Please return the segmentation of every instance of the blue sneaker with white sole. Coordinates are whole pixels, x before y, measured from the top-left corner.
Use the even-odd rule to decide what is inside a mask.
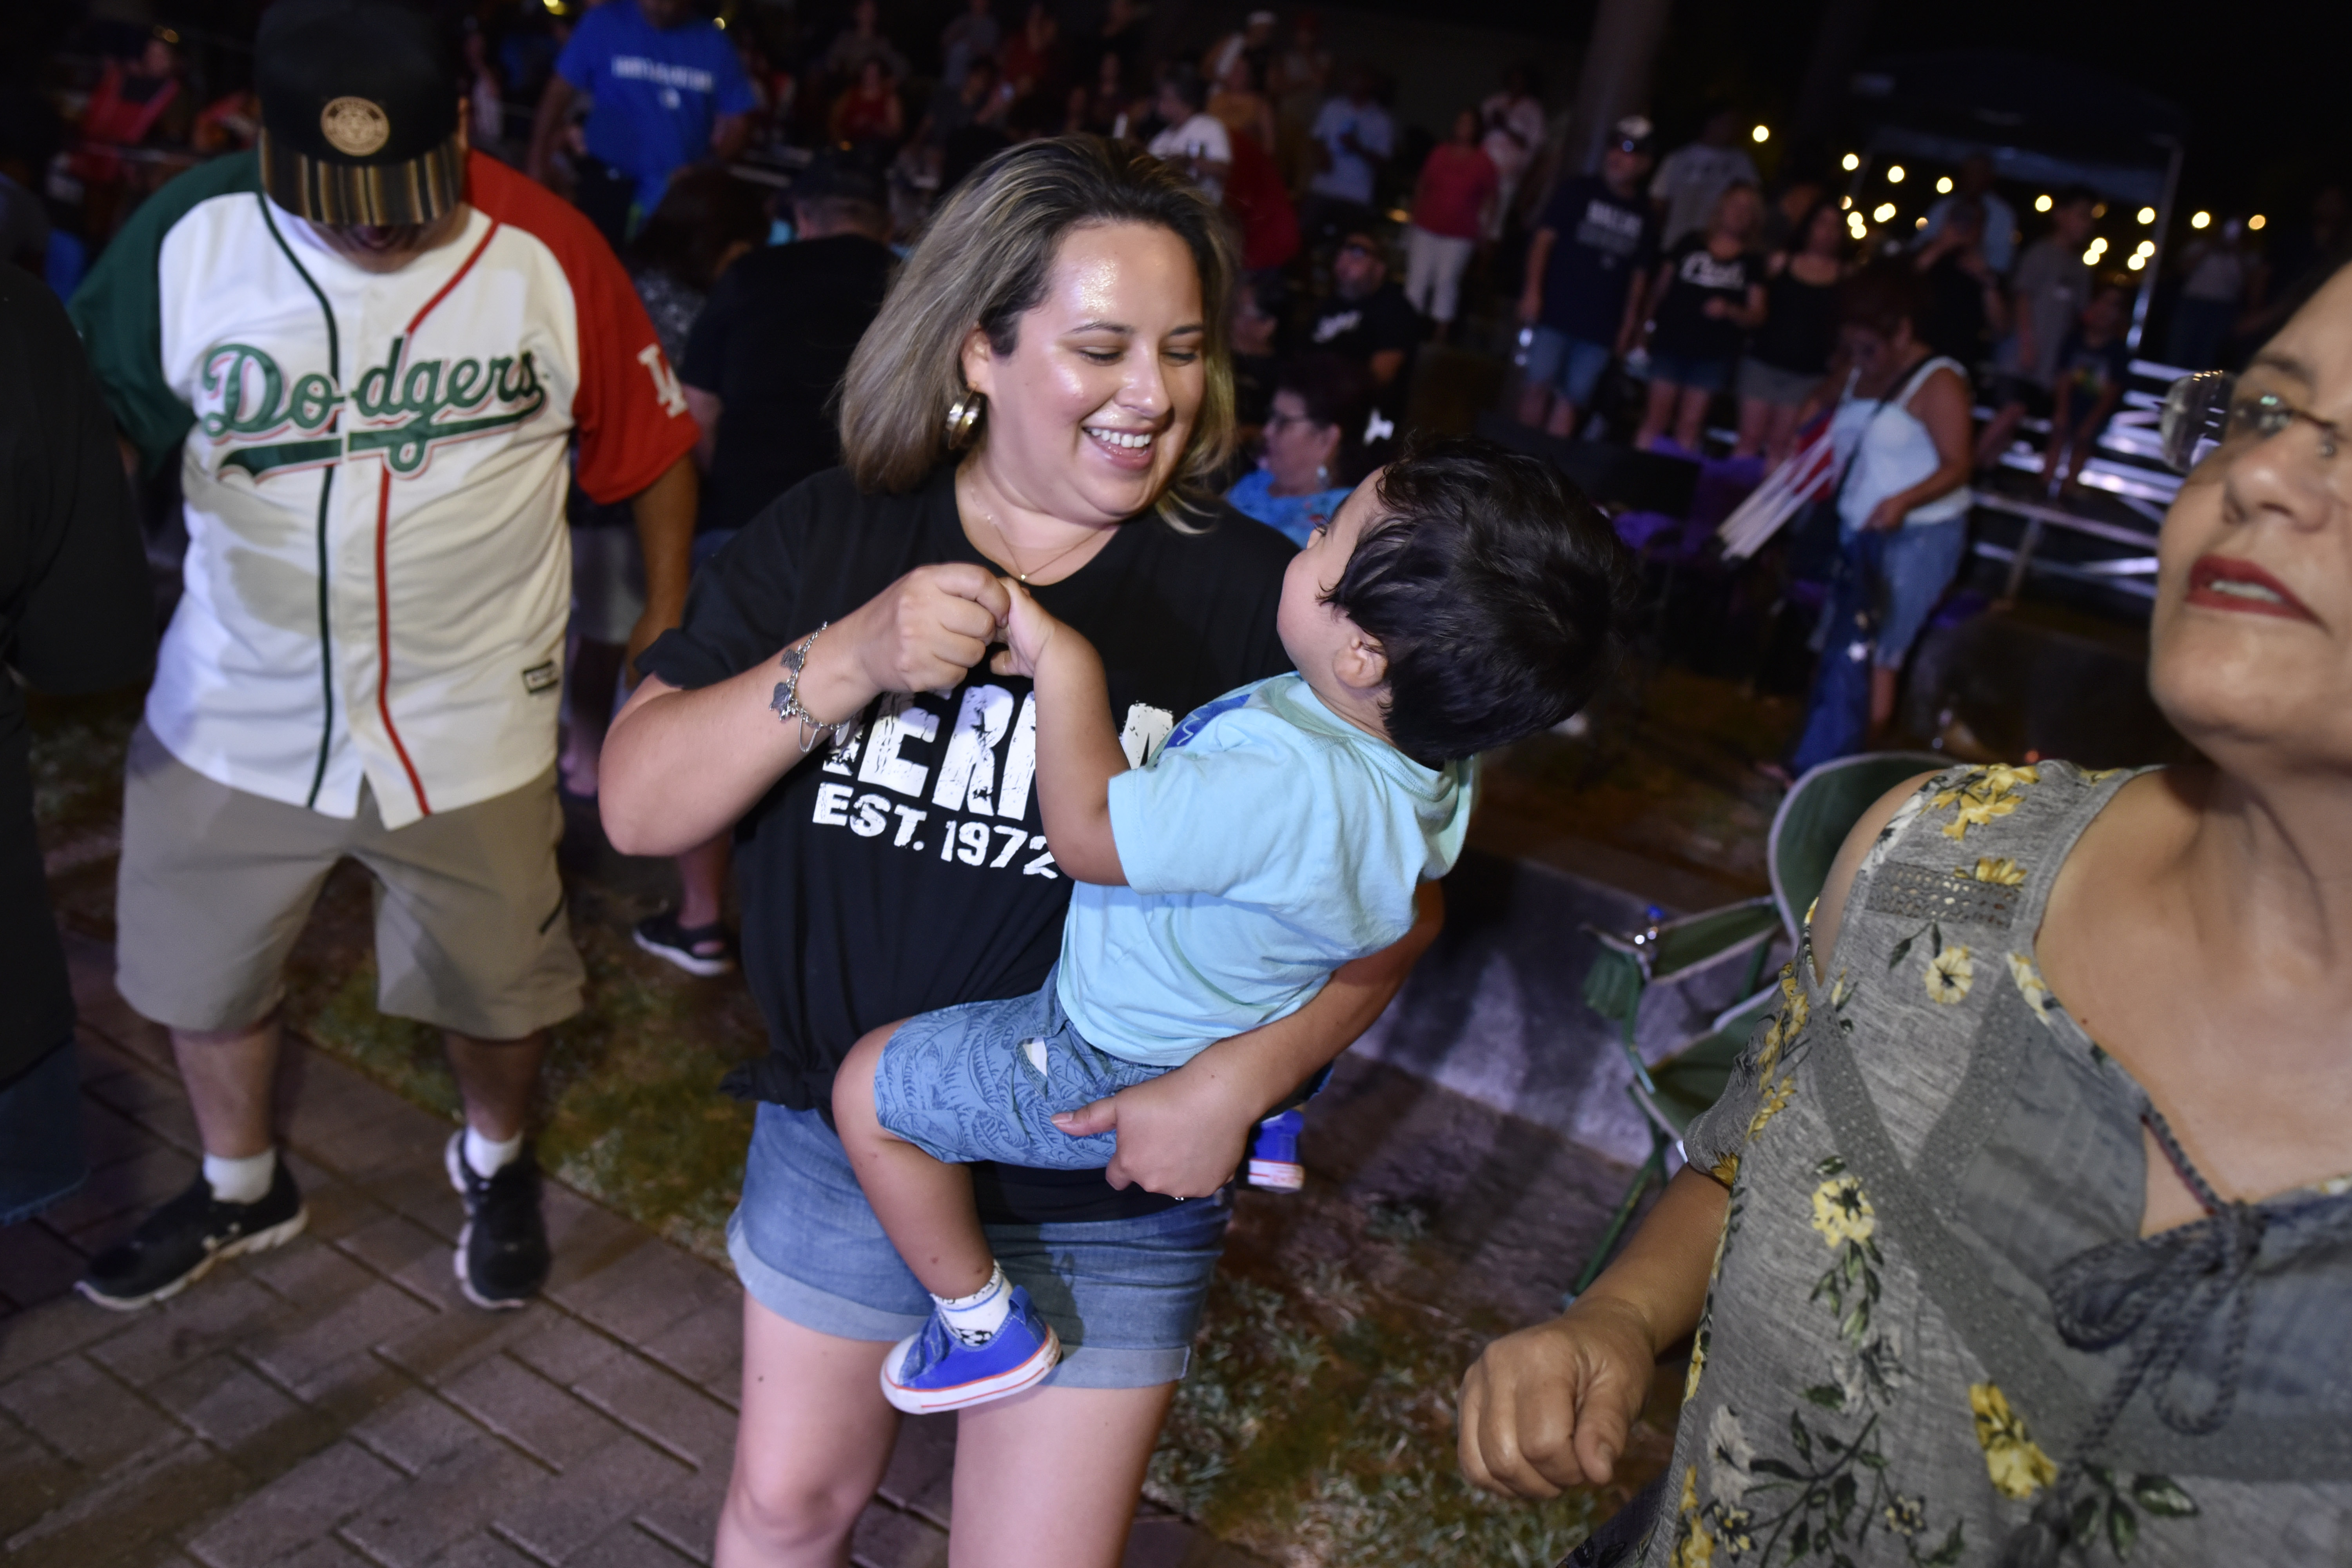
[[[882,1390],[889,1405],[907,1413],[920,1414],[966,1408],[1012,1395],[1037,1384],[1052,1373],[1062,1354],[1056,1332],[1034,1309],[1024,1289],[1015,1285],[1005,1321],[984,1344],[971,1345],[960,1339],[936,1310],[920,1331],[897,1343],[885,1359],[881,1373]]]
[[[1297,1192],[1302,1190],[1307,1174],[1297,1153],[1297,1140],[1303,1126],[1303,1114],[1296,1107],[1262,1120],[1254,1132],[1247,1166],[1247,1181],[1252,1187],[1276,1192]]]

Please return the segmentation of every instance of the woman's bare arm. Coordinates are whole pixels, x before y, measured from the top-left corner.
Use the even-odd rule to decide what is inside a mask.
[[[1632,1423],[1645,1402],[1658,1354],[1694,1331],[1703,1310],[1712,1260],[1727,1205],[1727,1189],[1706,1173],[1687,1167],[1670,1181],[1659,1202],[1592,1287],[1559,1318],[1491,1342],[1465,1375],[1460,1395],[1457,1442],[1465,1479],[1492,1492],[1530,1499],[1550,1499],[1570,1486],[1604,1484],[1611,1479]]]
[[[600,806],[606,833],[615,848],[630,855],[676,855],[730,827],[780,778],[804,759],[801,723],[781,721],[769,704],[784,676],[778,654],[730,679],[690,691],[650,677],[633,694],[610,729],[602,759]],[[878,692],[929,690],[952,686],[983,656],[1008,603],[994,575],[976,565],[955,563],[917,568],[817,637],[797,686],[800,704],[824,721],[854,718]]]

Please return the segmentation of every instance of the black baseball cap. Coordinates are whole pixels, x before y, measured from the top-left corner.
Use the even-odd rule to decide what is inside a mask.
[[[433,222],[464,199],[464,153],[458,138],[458,73],[432,19],[396,0],[280,0],[264,14],[256,38],[255,88],[261,102],[260,171],[264,190],[276,204],[310,221],[331,225],[401,226]]]

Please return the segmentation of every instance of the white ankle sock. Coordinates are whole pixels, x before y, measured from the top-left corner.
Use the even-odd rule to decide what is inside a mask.
[[[466,1163],[477,1175],[488,1178],[519,1157],[525,1139],[520,1133],[509,1140],[499,1142],[488,1140],[469,1126],[464,1134],[463,1150]]]
[[[1001,1327],[1009,1314],[1011,1286],[1000,1266],[992,1265],[990,1279],[977,1292],[961,1298],[932,1297],[950,1330],[968,1345],[984,1345]]]
[[[226,1158],[206,1153],[203,1161],[203,1174],[216,1201],[248,1205],[258,1201],[268,1193],[275,1174],[277,1157],[273,1148],[257,1155],[244,1158]]]

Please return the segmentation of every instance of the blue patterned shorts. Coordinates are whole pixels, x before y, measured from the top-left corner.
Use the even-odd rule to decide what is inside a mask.
[[[1075,1138],[1055,1129],[1050,1118],[1161,1075],[1169,1068],[1128,1062],[1095,1048],[1080,1036],[1059,1005],[1054,974],[1038,992],[1015,999],[960,1005],[912,1018],[894,1034],[881,1053],[874,1089],[877,1114],[885,1129],[944,1162],[961,1163],[984,1160],[1035,1168],[1097,1169],[1108,1165],[1117,1147],[1114,1132]]]

